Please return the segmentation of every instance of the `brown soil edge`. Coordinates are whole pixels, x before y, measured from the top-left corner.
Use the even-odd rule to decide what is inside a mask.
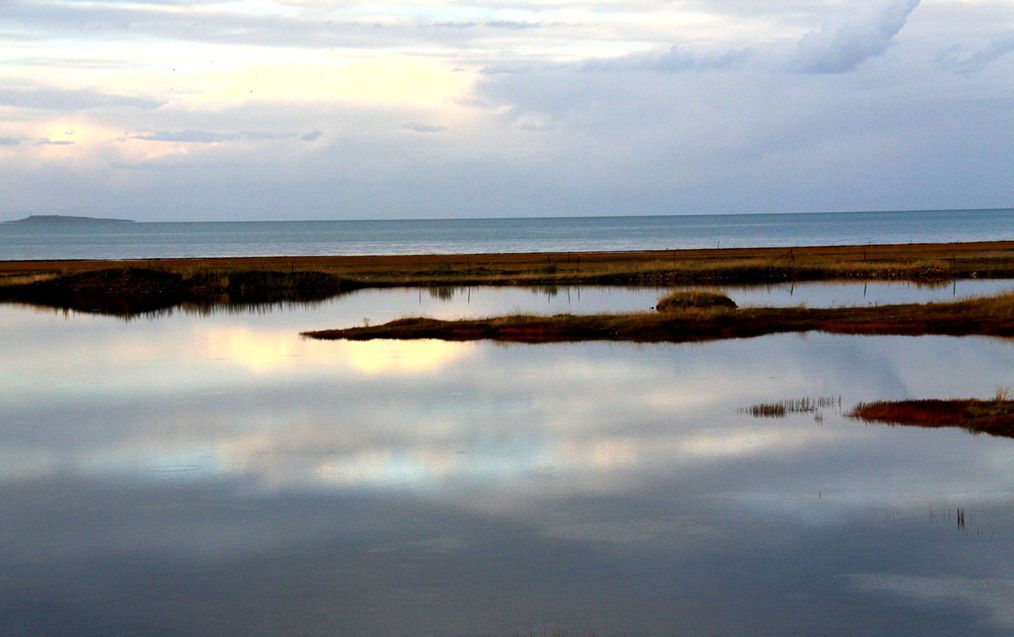
[[[976,433],[985,433],[996,436],[1014,438],[1014,400],[951,399],[947,400],[929,399],[904,401],[861,403],[847,415],[867,422],[932,428],[957,427]]]
[[[850,246],[818,246],[783,248],[739,248],[610,252],[577,252],[432,255],[295,256],[117,260],[0,261],[0,285],[23,282],[34,277],[46,277],[113,268],[146,268],[188,275],[196,271],[225,272],[250,271],[297,272],[320,272],[354,280],[361,286],[392,285],[661,285],[680,283],[753,283],[834,279],[938,281],[968,277],[1014,278],[1014,241],[985,242]]]
[[[587,341],[684,342],[753,337],[777,333],[819,331],[838,334],[887,335],[983,335],[1005,337],[1014,336],[1014,293],[958,302],[816,309],[800,307],[699,310],[667,313],[659,312],[616,314],[538,316],[516,315],[480,319],[447,321],[425,318],[404,318],[380,325],[304,332],[307,337],[332,340],[413,339],[438,339],[452,341],[489,340],[507,342],[543,343]]]

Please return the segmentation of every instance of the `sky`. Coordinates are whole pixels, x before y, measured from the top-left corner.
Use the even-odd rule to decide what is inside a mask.
[[[0,0],[0,220],[35,214],[74,214],[158,220],[350,219],[728,213],[1014,207],[1014,0],[751,1],[747,0],[409,0],[357,3],[323,0]]]

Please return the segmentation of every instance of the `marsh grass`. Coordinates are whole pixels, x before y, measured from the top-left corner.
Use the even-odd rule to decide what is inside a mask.
[[[934,399],[872,402],[858,404],[847,416],[867,422],[935,428],[944,427],[959,427],[975,433],[985,433],[997,436],[1014,437],[1014,399],[1000,397],[992,399],[956,398],[944,400]]]
[[[45,278],[0,288],[0,300],[12,300],[57,308],[126,316],[155,312],[179,306],[206,307],[217,305],[246,306],[264,304],[320,301],[362,286],[330,274],[318,272],[238,271],[214,271],[195,269],[180,272],[142,268],[111,268],[73,273],[57,278]]]
[[[840,414],[842,401],[841,397],[826,396],[828,397],[804,397],[797,399],[784,400],[776,403],[759,403],[739,411],[743,413],[747,413],[757,418],[778,418],[797,413],[814,414],[821,422],[823,418],[822,410],[833,409]]]
[[[665,295],[657,302],[656,310],[660,312],[670,312],[679,310],[724,308],[733,309],[737,307],[736,303],[722,292],[717,290],[678,290]]]
[[[8,274],[0,275],[0,287],[7,286],[19,286],[58,278],[60,275],[56,273],[37,273],[35,274]]]
[[[187,276],[196,271],[227,274],[248,271],[304,272],[315,271],[355,280],[365,285],[434,285],[592,284],[655,285],[751,283],[827,280],[900,280],[932,282],[971,277],[1014,277],[1014,241],[964,244],[945,244],[718,249],[614,252],[528,253],[444,255],[389,255],[324,257],[255,257],[176,259],[146,259],[126,261],[70,261],[0,262],[0,286],[5,274],[70,273],[77,271],[116,268],[141,268],[162,270]]]
[[[747,408],[745,411],[755,417],[762,418],[778,418],[785,417],[787,413],[786,407],[781,403],[760,403]]]
[[[555,342],[601,340],[641,342],[682,342],[751,337],[778,333],[819,331],[842,334],[920,335],[925,334],[1014,336],[1014,292],[1002,295],[955,302],[809,309],[803,307],[693,308],[662,312],[581,315],[563,314],[552,316],[515,315],[447,321],[425,318],[405,318],[372,327],[327,330],[305,333],[314,338],[355,340],[431,338],[456,341],[485,339],[509,342]]]
[[[520,285],[524,286],[595,285],[671,286],[695,284],[713,285],[793,282],[797,281],[900,280],[930,283],[966,277],[1014,277],[1014,241],[970,244],[938,244],[894,246],[851,246],[624,252],[312,257],[252,257],[189,259],[149,259],[122,261],[0,261],[0,300],[12,300],[59,308],[121,314],[160,308],[180,302],[203,304],[319,300],[337,292],[365,287],[420,286]],[[697,302],[682,305],[685,312],[716,309]],[[179,279],[165,287],[170,278]]]

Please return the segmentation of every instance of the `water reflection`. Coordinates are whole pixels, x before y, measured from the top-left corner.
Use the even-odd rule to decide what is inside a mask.
[[[756,420],[740,407],[797,396],[842,396],[843,402],[941,395],[990,395],[997,384],[1011,384],[1014,344],[986,338],[783,336],[692,345],[593,344],[536,346],[424,342],[355,344],[301,340],[304,314],[182,316],[127,323],[101,317],[39,315],[8,307],[0,309],[4,362],[0,369],[0,632],[7,634],[521,634],[531,625],[602,634],[738,634],[861,633],[905,634],[1010,633],[1014,570],[1014,442],[952,430],[930,431],[862,425],[829,410],[820,424],[807,412]],[[965,529],[946,516],[958,508],[969,512]]]
[[[672,290],[664,287],[548,286],[527,287],[505,286],[438,286],[434,287],[363,289],[334,295],[320,300],[203,304],[187,303],[121,316],[125,321],[171,319],[176,315],[210,317],[218,315],[303,317],[324,328],[382,322],[405,316],[429,316],[448,319],[510,313],[534,313],[538,314],[624,312],[652,310],[659,298]],[[1014,282],[1004,279],[972,279],[943,283],[882,282],[815,282],[720,286],[739,305],[831,307],[953,301],[978,296],[994,295],[1014,290]],[[42,310],[68,317],[76,313],[68,309]],[[716,289],[712,286],[683,286],[679,289]],[[326,317],[331,317],[332,324],[321,323]],[[298,330],[309,329],[305,323]]]

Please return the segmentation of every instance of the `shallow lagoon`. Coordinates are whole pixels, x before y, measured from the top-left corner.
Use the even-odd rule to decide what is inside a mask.
[[[960,395],[989,396],[998,384],[1014,384],[1014,342],[986,338],[779,336],[691,345],[580,344],[535,346],[432,342],[324,342],[301,339],[297,331],[414,313],[412,303],[433,315],[489,314],[562,301],[566,291],[519,302],[478,289],[431,296],[426,290],[366,291],[316,306],[202,315],[182,313],[131,320],[0,305],[0,388],[0,632],[7,634],[519,634],[560,629],[579,634],[753,633],[1008,634],[1014,629],[1014,441],[964,433],[868,425],[844,419],[837,410],[760,420],[741,412],[752,404],[811,396],[838,396],[846,408],[861,400]],[[616,301],[584,289],[579,312],[615,308]]]
[[[557,314],[562,313],[585,314],[607,312],[631,312],[651,310],[659,298],[673,289],[664,287],[569,286],[514,287],[506,286],[476,286],[472,287],[400,288],[360,289],[325,301],[241,307],[181,308],[157,313],[158,316],[177,312],[207,314],[226,312],[243,315],[271,313],[285,315],[286,323],[298,331],[352,326],[366,321],[378,323],[406,316],[427,316],[444,319],[485,316],[512,313]],[[973,279],[938,284],[920,284],[908,282],[812,282],[763,285],[683,286],[678,289],[720,289],[741,306],[788,306],[831,307],[909,303],[947,302],[1014,291],[1014,281],[1007,279]]]

